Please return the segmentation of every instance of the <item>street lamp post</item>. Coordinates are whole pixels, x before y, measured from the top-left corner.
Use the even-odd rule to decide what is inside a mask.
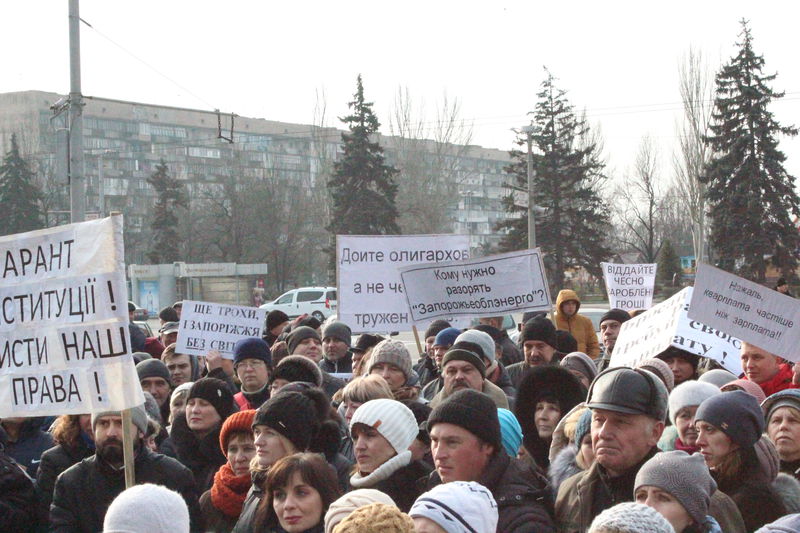
[[[535,208],[534,191],[534,186],[533,179],[534,175],[533,162],[533,138],[536,128],[533,124],[522,127],[522,132],[526,134],[527,138],[527,174],[528,196],[528,249],[536,248]]]

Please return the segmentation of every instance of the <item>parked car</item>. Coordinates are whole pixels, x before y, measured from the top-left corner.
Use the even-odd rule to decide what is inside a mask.
[[[148,322],[146,321],[134,321],[133,323],[137,326],[144,332],[146,337],[153,337],[154,335],[152,330]]]
[[[131,301],[127,302],[135,307],[133,314],[133,321],[144,321],[148,320],[149,316],[148,310],[138,305]]]
[[[337,310],[337,293],[335,287],[304,287],[291,290],[283,294],[273,301],[259,306],[268,312],[274,310],[281,310],[291,318],[306,314],[313,316],[321,322]]]

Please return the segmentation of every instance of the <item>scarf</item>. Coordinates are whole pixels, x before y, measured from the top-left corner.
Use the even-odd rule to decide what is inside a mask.
[[[235,476],[228,462],[226,462],[215,474],[213,484],[211,488],[211,500],[214,507],[229,517],[238,517],[241,512],[242,506],[251,485],[251,477],[249,472],[240,476]]]
[[[371,473],[365,476],[358,472],[352,475],[350,479],[350,483],[353,488],[366,488],[371,487],[388,478],[398,470],[406,466],[411,463],[411,452],[407,450],[390,459],[381,465]]]

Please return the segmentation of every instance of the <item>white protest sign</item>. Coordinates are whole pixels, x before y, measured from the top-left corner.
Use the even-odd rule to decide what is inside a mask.
[[[549,310],[551,306],[548,286],[539,249],[534,249],[486,257],[472,260],[405,267],[400,270],[404,289],[413,320],[420,321],[443,317],[454,314],[474,317],[503,315],[519,311],[530,311]]]
[[[176,345],[176,352],[190,355],[205,356],[209,350],[218,350],[225,359],[233,359],[233,347],[238,340],[250,337],[261,337],[267,310],[258,308],[230,305],[207,302],[183,300],[183,304]]]
[[[409,265],[469,259],[469,237],[465,235],[358,236],[346,235],[337,235],[337,265],[338,319],[350,326],[353,333],[376,331],[409,331],[413,325],[406,300],[402,291],[402,285],[398,268]],[[428,324],[416,323],[421,328]]]
[[[640,309],[649,309],[652,305],[657,264],[615,264],[602,262],[601,265],[611,308],[617,308],[629,311]]]
[[[692,287],[687,287],[663,302],[623,324],[613,350],[609,366],[636,366],[640,361],[654,357],[671,346],[701,356],[713,359],[737,376],[742,372],[739,354],[741,341],[719,330],[690,318],[690,303],[693,292]]]
[[[800,301],[765,287],[706,264],[700,264],[697,269],[694,292],[690,316],[774,354],[793,361],[800,361]]]
[[[125,409],[144,403],[144,399],[131,355],[126,294],[122,216],[108,218],[14,235],[0,237],[0,376],[0,417],[76,414]]]

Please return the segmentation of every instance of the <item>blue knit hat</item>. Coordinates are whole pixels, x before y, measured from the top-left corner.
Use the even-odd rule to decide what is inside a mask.
[[[764,416],[757,400],[751,395],[741,390],[725,392],[708,398],[701,403],[695,415],[695,421],[705,421],[722,431],[734,442],[742,447],[752,447],[760,438],[765,426]]]
[[[581,443],[586,434],[590,432],[591,426],[591,422],[592,410],[587,408],[583,413],[579,419],[575,429],[575,445],[579,448],[581,447]]]
[[[238,365],[242,361],[246,359],[257,359],[262,361],[269,367],[271,367],[272,361],[270,349],[268,345],[263,339],[251,337],[242,339],[236,342],[233,349],[234,365]]]
[[[516,458],[522,442],[522,429],[515,415],[509,410],[502,408],[497,408],[500,425],[502,445],[507,454],[512,458]]]
[[[452,346],[455,342],[456,338],[461,334],[461,330],[456,328],[450,327],[440,331],[436,336],[434,342],[434,346],[443,346],[448,347]]]

